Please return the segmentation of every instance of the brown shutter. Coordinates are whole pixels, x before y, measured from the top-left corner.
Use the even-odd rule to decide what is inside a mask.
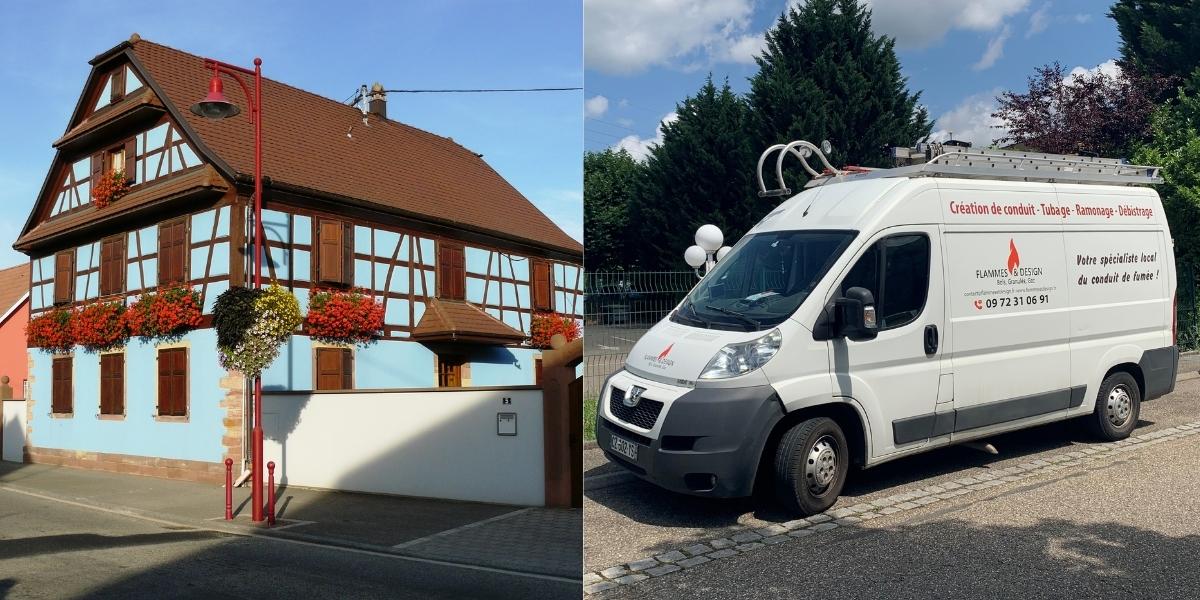
[[[330,390],[349,389],[346,371],[346,365],[349,355],[349,351],[335,348],[317,348],[316,353],[317,373],[316,390]]]
[[[112,415],[120,415],[124,413],[124,391],[123,387],[124,367],[124,354],[103,354],[100,359],[101,377],[101,414]]]
[[[73,299],[74,277],[74,251],[66,251],[56,255],[54,286],[54,300],[55,304],[70,303]]]
[[[344,250],[344,229],[342,223],[333,220],[319,219],[318,224],[318,281],[324,283],[331,283],[340,284],[344,282],[345,261],[343,256]]]
[[[354,249],[353,226],[349,223],[345,223],[343,230],[343,246],[342,250],[343,264],[341,283],[350,286],[353,282]]]
[[[104,163],[105,159],[105,152],[99,152],[92,155],[91,160],[91,172],[90,181],[93,188],[100,177],[105,171],[105,167]],[[89,200],[81,198],[81,202]]]
[[[124,67],[120,67],[113,71],[111,78],[112,83],[111,88],[111,94],[110,99],[113,103],[117,102],[123,98],[125,94],[125,86]]]
[[[124,235],[102,241],[100,275],[100,295],[107,295],[116,294],[124,291],[124,277],[126,269]]]
[[[124,149],[125,151],[125,162],[124,173],[126,181],[129,185],[133,185],[136,181],[136,143],[135,138],[126,141]]]
[[[53,359],[52,366],[52,412],[61,414],[72,413],[72,380],[72,358],[65,357]]]
[[[341,349],[342,367],[342,389],[353,389],[353,353],[348,349]]]
[[[438,298],[460,300],[465,299],[465,251],[462,246],[445,243],[439,243],[438,262]]]
[[[158,358],[158,381],[159,385],[158,400],[158,411],[160,416],[186,416],[187,396],[187,352],[184,348],[159,350]]]
[[[549,263],[539,260],[534,260],[532,264],[533,268],[533,309],[541,311],[552,310],[551,300],[552,296],[551,275]]]
[[[160,285],[166,283],[181,282],[186,280],[185,271],[187,245],[186,241],[186,219],[181,219],[161,224],[159,228],[158,275]]]

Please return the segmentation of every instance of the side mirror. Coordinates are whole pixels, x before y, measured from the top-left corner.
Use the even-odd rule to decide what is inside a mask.
[[[875,303],[872,292],[862,287],[852,287],[846,291],[845,297],[835,300],[836,314],[836,334],[854,341],[861,341],[873,339],[877,336],[877,320]]]

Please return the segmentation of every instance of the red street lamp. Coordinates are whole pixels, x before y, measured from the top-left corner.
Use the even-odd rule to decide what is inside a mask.
[[[261,86],[261,58],[255,58],[253,70],[210,59],[204,59],[205,68],[211,68],[213,72],[206,98],[190,108],[194,114],[211,119],[221,119],[235,116],[240,113],[240,109],[224,97],[221,74],[227,74],[239,84],[245,94],[254,130],[254,206],[253,210],[254,234],[253,282],[256,289],[261,287],[261,272],[263,231],[261,223],[262,197]],[[263,488],[263,444],[261,378],[255,376],[253,398],[252,462],[252,521],[264,521]],[[254,75],[254,88],[253,95],[239,74]]]

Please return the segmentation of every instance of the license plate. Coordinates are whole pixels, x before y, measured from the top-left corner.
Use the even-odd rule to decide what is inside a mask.
[[[610,449],[619,454],[635,462],[637,461],[638,451],[638,447],[635,443],[613,435],[610,438]]]

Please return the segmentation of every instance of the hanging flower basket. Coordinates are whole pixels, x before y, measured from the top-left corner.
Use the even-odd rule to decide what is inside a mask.
[[[102,209],[126,194],[129,188],[129,183],[123,171],[114,171],[100,176],[98,180],[92,183],[91,190],[92,202],[98,209]]]
[[[149,343],[176,341],[185,333],[201,324],[202,310],[201,301],[199,292],[179,283],[168,287],[159,288],[156,292],[144,294],[130,306],[126,313],[126,320],[131,334],[142,337]]]
[[[267,288],[258,290],[239,287],[230,288],[216,299],[213,312],[213,324],[216,331],[221,364],[224,369],[239,371],[247,377],[257,377],[278,356],[280,347],[295,331],[303,321],[296,298],[288,291],[275,283]]]
[[[530,344],[536,348],[547,349],[551,348],[551,340],[555,334],[561,334],[565,337],[567,342],[573,341],[579,337],[579,324],[575,319],[555,312],[545,312],[532,315]]]
[[[93,304],[82,307],[76,311],[71,320],[72,335],[76,344],[83,346],[87,351],[96,352],[124,346],[130,337],[129,327],[125,317],[126,309],[122,303],[110,302]]]
[[[73,329],[71,325],[74,315],[74,311],[59,308],[51,310],[31,319],[26,328],[27,346],[34,348],[38,348],[48,353],[65,353],[70,351],[74,345]]]
[[[364,290],[326,290],[316,290],[310,298],[308,313],[304,321],[306,331],[313,339],[326,343],[363,346],[369,344],[382,334],[384,323],[384,308],[374,297]]]

